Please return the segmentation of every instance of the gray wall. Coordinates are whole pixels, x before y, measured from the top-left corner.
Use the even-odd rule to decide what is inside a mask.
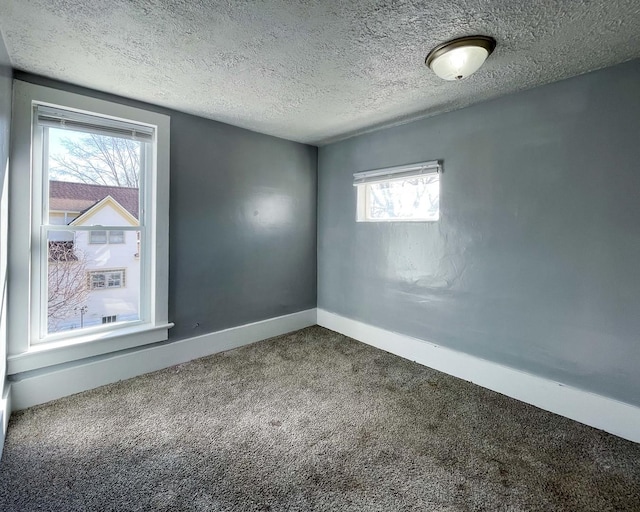
[[[169,317],[177,325],[170,331],[172,340],[316,307],[316,182],[317,148],[272,137],[187,115],[174,113],[171,123],[170,286]],[[198,329],[191,328],[194,323],[201,323]]]
[[[318,175],[318,307],[383,328],[419,338],[640,406],[640,127],[640,61],[635,61],[439,116],[349,139],[320,148]],[[441,220],[436,223],[356,224],[352,172],[433,159],[444,160],[441,188]]]
[[[16,78],[37,84],[51,86],[165,113],[171,116],[170,255],[169,320],[176,324],[170,331],[170,340],[176,340],[316,307],[316,182],[317,148],[253,132],[221,123],[49,80],[17,71]]]
[[[0,397],[4,385],[6,374],[6,287],[7,243],[7,215],[8,211],[7,182],[7,167],[9,151],[9,144],[12,98],[12,70],[4,42],[0,33]],[[0,421],[0,432],[3,430]],[[0,454],[2,448],[0,444]]]

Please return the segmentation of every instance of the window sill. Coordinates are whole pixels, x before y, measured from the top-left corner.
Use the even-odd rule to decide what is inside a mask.
[[[11,375],[86,358],[118,351],[167,340],[168,336],[168,330],[175,324],[167,323],[160,325],[153,325],[146,324],[123,328],[114,331],[94,333],[83,336],[74,337],[69,340],[64,340],[30,346],[28,351],[18,354],[8,355],[7,360],[7,373]]]

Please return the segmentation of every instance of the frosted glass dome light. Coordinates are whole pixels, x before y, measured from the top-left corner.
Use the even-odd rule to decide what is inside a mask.
[[[493,38],[486,36],[470,36],[452,40],[440,45],[433,49],[428,55],[425,62],[432,70],[437,75],[445,80],[460,80],[469,76],[478,70],[495,48],[496,43]]]

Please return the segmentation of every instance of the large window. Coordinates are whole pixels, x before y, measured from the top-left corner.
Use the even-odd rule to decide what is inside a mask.
[[[10,235],[12,243],[10,301],[12,313],[9,328],[14,341],[10,349],[10,373],[17,372],[166,339],[167,313],[168,118],[154,113],[16,81],[15,87],[13,164],[11,182]],[[31,254],[24,262],[24,252]],[[117,317],[118,321],[103,321]]]
[[[360,222],[426,221],[435,221],[439,220],[440,174],[441,166],[439,162],[434,161],[354,173],[354,183],[357,193],[357,209],[356,220]]]

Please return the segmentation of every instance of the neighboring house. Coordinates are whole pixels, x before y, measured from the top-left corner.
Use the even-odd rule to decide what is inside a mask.
[[[59,331],[139,318],[140,268],[138,232],[122,230],[61,231],[51,232],[49,244],[49,255],[50,267],[62,261],[72,271],[64,274],[73,276],[74,285],[80,291],[73,306],[64,311],[64,318],[49,319],[49,331]],[[116,187],[57,181],[49,181],[49,206],[50,224],[64,226],[138,226],[139,192],[137,188]]]

